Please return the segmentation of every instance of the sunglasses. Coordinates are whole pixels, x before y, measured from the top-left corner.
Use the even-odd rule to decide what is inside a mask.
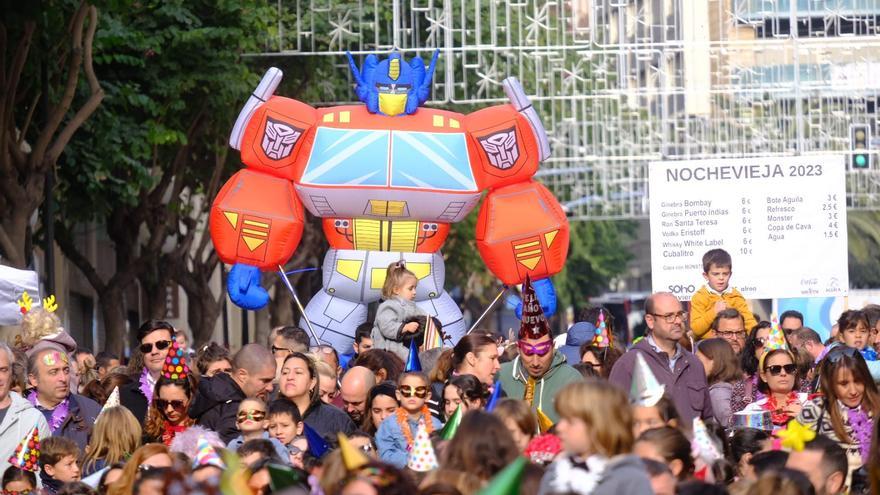
[[[410,397],[425,398],[427,395],[427,386],[422,386],[412,387],[410,386],[404,385],[397,388],[403,397]]]
[[[522,341],[518,341],[517,344],[518,349],[526,356],[530,356],[535,355],[540,356],[544,356],[549,353],[553,349],[553,345],[552,341],[548,341],[534,345],[529,344]]]
[[[263,421],[266,416],[266,412],[262,410],[248,410],[244,411],[237,412],[237,422],[242,423],[247,420],[250,419],[254,421]]]
[[[794,364],[787,364],[785,365],[774,365],[765,367],[765,370],[769,372],[771,376],[777,376],[781,374],[783,369],[787,375],[793,375],[796,371],[798,367]]]
[[[834,347],[826,354],[825,359],[832,363],[835,363],[839,361],[845,356],[852,358],[854,358],[857,356],[862,357],[858,349],[842,345],[838,345]]]
[[[146,343],[139,346],[140,351],[144,354],[152,353],[154,345],[157,350],[164,350],[171,346],[172,341],[168,340],[163,340],[152,343]]]
[[[273,345],[271,349],[273,353],[277,354],[283,352],[289,354],[293,352],[292,350],[287,348],[277,347]]]
[[[186,405],[185,401],[181,400],[171,400],[157,399],[156,402],[157,407],[160,411],[164,411],[170,406],[176,411],[182,411],[185,409]]]

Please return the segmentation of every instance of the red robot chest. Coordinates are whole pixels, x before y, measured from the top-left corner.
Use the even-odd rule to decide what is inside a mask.
[[[468,214],[479,201],[481,192],[472,169],[468,137],[463,131],[455,113],[433,111],[405,117],[386,117],[369,114],[361,107],[336,107],[325,111],[319,118],[319,123],[300,154],[302,167],[295,180],[297,192],[305,207],[318,217],[351,218],[404,219],[455,223]]]

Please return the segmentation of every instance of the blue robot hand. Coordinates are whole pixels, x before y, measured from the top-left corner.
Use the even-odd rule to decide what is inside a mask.
[[[231,300],[238,306],[244,309],[251,310],[257,310],[262,308],[268,304],[269,300],[268,292],[260,285],[261,279],[261,273],[258,267],[240,263],[235,263],[228,276],[227,283],[227,291]]]
[[[532,284],[545,316],[549,318],[555,314],[557,307],[557,300],[555,288],[550,278],[543,278],[545,279],[534,280]],[[521,320],[522,316],[522,301],[520,296],[511,294],[505,300],[507,306],[514,310],[517,318]]]

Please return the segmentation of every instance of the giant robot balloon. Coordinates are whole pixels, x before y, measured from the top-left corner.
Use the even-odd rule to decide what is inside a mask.
[[[454,343],[467,331],[460,310],[444,289],[444,260],[440,251],[452,223],[464,219],[486,194],[477,219],[476,245],[489,270],[505,284],[520,284],[529,274],[545,307],[556,306],[549,277],[562,269],[568,251],[569,227],[561,206],[545,187],[532,179],[540,163],[550,155],[549,143],[539,117],[515,77],[502,81],[510,103],[486,108],[467,115],[419,106],[427,100],[438,53],[427,68],[419,57],[407,62],[396,52],[385,60],[368,55],[361,70],[349,54],[358,98],[366,104],[318,108],[274,94],[283,74],[276,68],[269,69],[241,111],[230,137],[230,145],[239,151],[245,166],[222,187],[211,208],[210,234],[222,262],[233,265],[226,286],[231,300],[244,309],[259,309],[268,302],[268,294],[260,284],[261,271],[275,271],[291,257],[301,240],[305,209],[323,219],[323,230],[331,246],[323,262],[323,287],[307,304],[304,311],[322,340],[345,352],[350,346],[356,327],[367,319],[367,304],[379,300],[388,264],[402,259],[418,278],[416,304],[440,320]]]

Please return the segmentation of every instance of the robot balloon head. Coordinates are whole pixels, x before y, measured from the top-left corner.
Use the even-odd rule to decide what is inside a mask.
[[[408,115],[413,114],[428,98],[439,50],[433,54],[430,64],[427,68],[420,57],[415,57],[408,64],[397,51],[381,62],[374,53],[367,56],[361,69],[358,68],[351,54],[347,53],[349,62],[356,84],[355,90],[359,99],[365,103],[370,113],[378,113],[389,116]]]

